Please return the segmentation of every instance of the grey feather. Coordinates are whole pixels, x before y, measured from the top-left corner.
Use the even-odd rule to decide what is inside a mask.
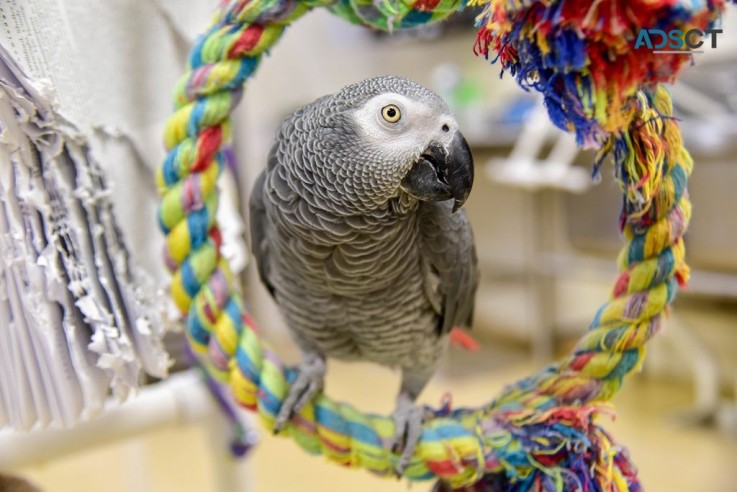
[[[267,218],[265,214],[263,195],[264,181],[267,173],[261,173],[258,177],[254,185],[249,203],[249,212],[250,232],[253,257],[257,266],[259,277],[273,297],[276,290],[269,279],[268,243],[266,239],[265,228],[267,225]]]
[[[438,298],[432,305],[441,318],[439,326],[442,333],[447,333],[454,327],[471,327],[473,320],[475,296],[479,280],[478,265],[472,232],[465,212],[451,213],[452,204],[448,202],[427,202],[421,204],[418,211],[421,238],[420,247],[420,256],[427,265],[423,270],[425,274],[426,289],[431,300]]]

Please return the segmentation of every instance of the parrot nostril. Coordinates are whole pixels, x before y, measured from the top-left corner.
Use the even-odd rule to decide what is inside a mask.
[[[447,124],[443,124],[442,127],[442,131],[446,133],[449,132],[450,129],[448,125]]]

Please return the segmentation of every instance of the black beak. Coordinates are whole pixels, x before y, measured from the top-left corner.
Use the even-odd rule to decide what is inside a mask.
[[[401,186],[409,194],[422,201],[441,201],[454,198],[453,212],[457,211],[466,201],[472,188],[474,173],[473,160],[470,149],[464,137],[460,132],[456,132],[450,143],[446,148],[436,143],[431,144],[422,154],[403,180]]]

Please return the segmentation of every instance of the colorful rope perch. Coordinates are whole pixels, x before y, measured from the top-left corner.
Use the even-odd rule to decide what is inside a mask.
[[[647,54],[635,56],[631,47],[639,27],[681,25],[704,27],[715,19],[723,3],[711,0],[697,9],[672,1],[642,0],[626,3],[638,17],[617,14],[621,1],[504,1],[486,2],[477,49],[484,54],[496,49],[503,69],[511,71],[523,85],[542,91],[553,122],[577,134],[581,144],[600,146],[598,163],[611,154],[625,199],[621,222],[627,243],[620,256],[621,273],[609,302],[604,305],[570,357],[506,388],[500,396],[481,408],[429,410],[421,441],[405,476],[412,480],[441,479],[444,488],[475,487],[479,490],[640,490],[635,471],[624,452],[597,423],[603,404],[617,392],[624,377],[642,364],[645,343],[660,329],[664,314],[680,283],[688,279],[682,237],[691,214],[685,185],[693,164],[684,150],[667,91],[656,83],[674,78],[685,57],[654,59]],[[227,263],[220,254],[220,234],[214,217],[217,206],[216,180],[224,161],[223,149],[230,137],[230,112],[238,102],[244,83],[253,74],[263,54],[281,37],[285,27],[314,7],[325,7],[348,21],[381,29],[398,29],[441,20],[463,5],[455,0],[427,0],[394,2],[310,0],[223,1],[211,26],[192,51],[188,73],[175,88],[175,112],[164,131],[168,154],[156,177],[163,198],[158,220],[166,236],[166,261],[173,273],[171,292],[175,302],[187,316],[187,336],[192,347],[215,377],[230,385],[235,399],[244,407],[256,410],[270,429],[294,375],[261,340],[235,292]],[[365,414],[321,395],[295,418],[286,431],[303,449],[344,465],[366,468],[380,475],[393,475],[397,457],[387,448],[394,431],[391,418]]]

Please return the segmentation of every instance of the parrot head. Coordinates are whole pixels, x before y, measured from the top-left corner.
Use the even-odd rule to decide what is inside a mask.
[[[449,107],[437,94],[406,78],[391,76],[386,76],[366,80],[349,86],[314,103],[319,110],[318,117],[321,121],[319,139],[324,142],[321,148],[330,150],[330,162],[339,169],[333,169],[334,185],[342,189],[345,195],[353,196],[363,203],[384,203],[393,198],[412,198],[422,201],[437,201],[454,200],[453,212],[461,207],[470,194],[474,175],[473,161],[470,149]]]

